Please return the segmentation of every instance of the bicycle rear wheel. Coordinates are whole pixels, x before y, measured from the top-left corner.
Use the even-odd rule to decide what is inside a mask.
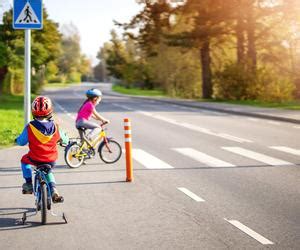
[[[65,161],[70,168],[77,168],[81,166],[83,164],[84,158],[83,156],[76,156],[76,153],[77,155],[79,151],[80,153],[80,147],[78,144],[74,143],[66,148],[65,153],[65,157],[64,155]]]
[[[110,139],[107,143],[104,142],[99,145],[99,150],[98,148],[99,155],[102,161],[106,163],[110,164],[114,163],[119,160],[122,154],[122,149],[119,143],[114,140]]]
[[[45,183],[41,183],[41,187],[40,185],[41,191],[41,198],[40,202],[41,214],[41,222],[44,226],[47,222],[47,184]]]

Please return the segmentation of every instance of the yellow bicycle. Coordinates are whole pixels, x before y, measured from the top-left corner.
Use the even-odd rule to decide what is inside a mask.
[[[107,137],[104,127],[105,123],[101,125],[101,130],[94,140],[89,140],[85,133],[85,128],[79,128],[83,131],[82,141],[80,138],[70,139],[69,143],[65,149],[65,160],[67,164],[70,168],[78,168],[83,164],[84,160],[93,158],[98,151],[99,156],[103,162],[110,164],[114,163],[119,160],[122,154],[122,148],[118,142],[111,138]]]

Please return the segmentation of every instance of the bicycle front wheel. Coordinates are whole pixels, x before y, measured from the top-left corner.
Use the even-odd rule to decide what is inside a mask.
[[[80,151],[80,147],[78,144],[74,143],[66,148],[65,153],[65,161],[70,168],[77,168],[81,166],[83,164],[84,158],[83,156],[77,156]]]
[[[45,183],[41,183],[41,187],[40,185],[41,191],[41,198],[40,202],[41,214],[41,222],[44,226],[47,222],[47,184]]]
[[[114,163],[120,159],[122,153],[122,149],[119,143],[114,140],[110,139],[107,143],[104,142],[99,145],[99,150],[98,148],[99,155],[102,161],[109,164]]]

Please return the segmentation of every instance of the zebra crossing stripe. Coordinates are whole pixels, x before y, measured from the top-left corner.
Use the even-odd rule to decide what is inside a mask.
[[[205,164],[211,167],[235,167],[235,165],[229,163],[218,159],[201,152],[193,149],[191,148],[174,148],[173,150],[177,151],[177,152],[189,157],[195,160]]]
[[[133,154],[133,158],[137,161],[144,166],[149,169],[171,169],[175,168],[150,154],[140,149],[134,149],[132,150]]]
[[[275,158],[262,154],[249,150],[239,147],[221,147],[225,150],[235,153],[254,160],[262,162],[269,165],[275,166],[290,165],[295,165],[291,163],[286,161]]]
[[[281,151],[292,154],[298,156],[300,156],[300,150],[297,150],[292,148],[281,146],[274,146],[270,147],[270,148]]]

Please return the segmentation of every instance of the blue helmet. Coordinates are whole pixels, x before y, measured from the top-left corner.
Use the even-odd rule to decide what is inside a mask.
[[[102,92],[98,89],[93,89],[95,88],[91,89],[90,89],[86,91],[86,96],[89,98],[97,97],[101,97],[102,96]]]

